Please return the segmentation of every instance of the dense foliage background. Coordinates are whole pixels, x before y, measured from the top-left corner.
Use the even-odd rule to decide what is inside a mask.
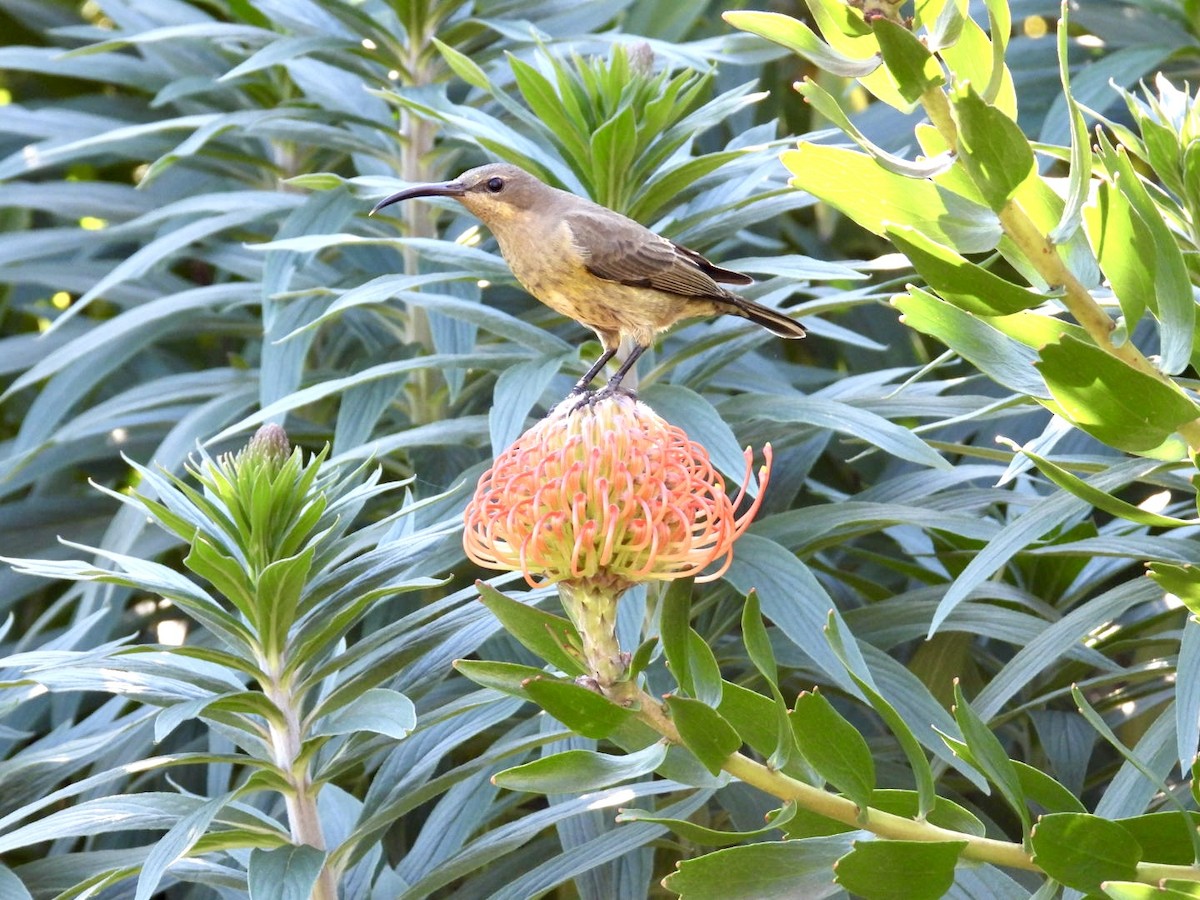
[[[822,56],[752,36],[784,25],[720,15],[748,4],[646,0],[87,0],[0,0],[0,378],[0,555],[25,562],[0,571],[4,678],[0,695],[0,880],[6,896],[306,896],[323,864],[348,897],[760,896],[768,875],[782,896],[838,896],[831,864],[868,836],[811,815],[763,823],[781,799],[703,768],[684,750],[620,765],[623,785],[511,791],[490,778],[520,763],[619,744],[559,725],[495,675],[482,687],[452,667],[461,658],[544,666],[481,602],[457,535],[465,495],[490,458],[562,397],[599,350],[593,338],[516,289],[488,234],[454,204],[408,204],[368,220],[370,205],[405,182],[439,180],[478,162],[504,158],[625,213],[757,280],[746,296],[794,311],[811,337],[787,344],[736,320],[677,327],[641,364],[641,397],[706,446],[732,482],[742,478],[741,446],[772,442],[777,460],[763,510],[724,580],[695,588],[689,625],[709,648],[729,696],[771,699],[773,677],[745,649],[744,598],[754,588],[786,702],[817,685],[870,749],[876,797],[911,788],[924,760],[948,827],[1020,844],[1037,814],[1079,812],[1132,821],[1108,846],[1131,882],[1142,865],[1191,863],[1191,771],[1200,738],[1200,633],[1181,604],[1196,596],[1194,454],[1194,363],[1198,120],[1184,85],[1196,70],[1200,10],[1192,0],[1075,3],[1060,49],[1056,1],[904,4],[948,42],[941,61],[1021,129],[966,129],[955,159],[995,164],[947,170],[938,139],[918,129],[924,56],[894,34],[885,57],[901,88],[839,59],[871,57],[829,37],[845,7],[831,0],[773,7],[814,25],[834,48]],[[303,561],[273,570],[229,529],[213,525],[240,500],[183,472],[189,454],[236,451],[263,421],[282,421],[305,458],[331,444],[273,548]],[[1115,368],[1060,311],[1064,290],[991,222],[1013,197],[1042,198],[1039,222],[1094,299],[1165,375],[1150,386]],[[894,859],[839,871],[859,896],[1050,896],[1061,887],[1042,870],[959,865],[948,884],[931,889]],[[659,631],[666,597],[642,588],[625,599],[619,633],[629,649]],[[242,572],[277,580],[292,606],[262,623],[235,601]],[[491,582],[528,607],[556,610],[555,595],[504,576]],[[329,855],[301,851],[301,797],[312,801]],[[733,851],[804,843],[807,855],[778,863]],[[1095,860],[1052,870],[1068,891],[1100,888],[1076,872]],[[618,805],[709,828],[614,819]],[[819,785],[831,778],[811,759],[787,770]],[[657,655],[646,675],[662,693],[675,687]],[[777,736],[771,721],[750,745],[767,757]],[[955,94],[960,125],[977,109]]]

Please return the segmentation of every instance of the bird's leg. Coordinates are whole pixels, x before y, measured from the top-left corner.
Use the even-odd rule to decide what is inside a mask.
[[[623,390],[621,384],[625,376],[633,369],[641,355],[649,348],[645,345],[635,345],[626,358],[603,389],[596,393],[595,398],[599,399],[603,397],[610,396]],[[635,391],[627,391],[630,395],[637,396]]]
[[[615,346],[605,350],[591,367],[580,379],[575,385],[568,396],[573,396],[579,394],[586,393],[591,383],[599,373],[612,358],[619,349]]]

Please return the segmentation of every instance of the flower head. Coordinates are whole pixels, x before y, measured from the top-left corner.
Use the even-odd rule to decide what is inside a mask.
[[[763,491],[739,518],[735,511],[745,491],[731,501],[704,448],[641,402],[619,394],[583,406],[570,397],[502,453],[481,479],[465,514],[464,549],[474,562],[488,568],[522,571],[530,584],[570,581],[600,583],[619,590],[644,580],[666,580],[697,575],[721,556],[724,563],[704,580],[720,577],[730,564],[733,542],[745,531],[758,509]],[[761,489],[766,487],[771,457],[769,445],[763,449],[767,463],[760,472]],[[751,451],[746,451],[747,481],[751,470]]]

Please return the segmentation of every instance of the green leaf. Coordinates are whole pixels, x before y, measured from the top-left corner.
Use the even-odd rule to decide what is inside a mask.
[[[721,17],[732,27],[758,35],[793,51],[820,68],[835,75],[849,78],[864,77],[879,68],[880,62],[877,57],[856,58],[845,55],[835,50],[823,41],[804,23],[790,16],[777,13],[754,11],[725,11]]]
[[[968,312],[984,316],[1008,315],[1039,306],[1045,302],[1047,298],[1031,290],[1012,283],[969,261],[950,248],[939,244],[912,227],[888,226],[885,234],[910,260],[924,279],[941,297]]]
[[[555,139],[562,142],[573,159],[582,162],[589,158],[590,147],[585,138],[588,132],[587,121],[572,114],[568,107],[570,91],[559,94],[550,81],[535,68],[510,52],[507,57],[515,83],[534,114],[548,126]]]
[[[693,578],[672,581],[662,597],[660,613],[660,634],[667,665],[680,688],[688,694],[694,696],[695,690],[689,663],[689,624]]]
[[[767,681],[774,701],[774,712],[777,729],[776,745],[768,760],[768,767],[778,770],[787,768],[796,744],[792,724],[787,706],[778,686],[778,672],[773,649],[760,612],[757,590],[751,590],[747,595],[742,614],[742,636],[747,652],[755,666]]]
[[[1173,374],[1179,373],[1189,364],[1193,347],[1196,305],[1185,259],[1173,233],[1165,220],[1163,211],[1151,196],[1124,148],[1113,150],[1106,138],[1100,137],[1099,142],[1102,158],[1114,187],[1124,194],[1152,239],[1153,253],[1139,259],[1140,264],[1153,270],[1153,292],[1145,296],[1145,303],[1154,311],[1160,322],[1161,359],[1159,364],[1163,371]]]
[[[312,895],[314,887],[325,861],[326,853],[311,846],[303,845],[276,848],[269,850],[254,849],[251,853],[246,873],[251,900],[308,900]]]
[[[995,381],[1010,389],[1035,398],[1050,398],[1047,389],[1032,367],[1038,356],[1029,347],[996,330],[994,319],[982,320],[920,288],[910,287],[908,293],[892,297],[892,304],[903,313],[903,323],[918,331],[936,338]]]
[[[822,777],[863,810],[869,805],[875,784],[875,768],[871,750],[862,736],[830,703],[815,687],[812,692],[803,692],[798,696],[791,718],[796,742],[804,757]]]
[[[1021,789],[1028,802],[1035,804],[1050,812],[1085,812],[1086,808],[1078,797],[1048,774],[1034,767],[1014,759],[1012,763],[1017,774]]]
[[[621,111],[602,124],[592,133],[590,145],[593,168],[605,182],[597,186],[597,200],[608,207],[628,208],[630,187],[625,176],[633,163],[637,149],[636,136],[636,120],[631,106],[625,106]]]
[[[1182,883],[1176,884],[1164,880],[1164,882],[1156,885],[1134,882],[1108,881],[1100,886],[1104,895],[1115,900],[1190,900],[1200,895],[1193,883]]]
[[[1142,861],[1173,865],[1192,865],[1195,860],[1195,851],[1191,835],[1200,824],[1200,815],[1193,811],[1161,811],[1133,817],[1114,820],[1134,838],[1143,849]]]
[[[532,701],[573,731],[585,737],[599,739],[607,737],[634,715],[634,711],[616,704],[590,689],[567,681],[561,681],[542,676],[529,680],[524,686],[525,693]]]
[[[1024,447],[1020,447],[1004,438],[999,438],[1001,442],[1022,453],[1034,462],[1046,477],[1055,484],[1087,502],[1096,508],[1125,519],[1152,527],[1175,527],[1200,524],[1200,520],[1186,520],[1146,511],[1096,488],[1064,469]]]
[[[778,673],[774,652],[761,615],[757,592],[751,591],[747,596],[744,604],[741,618],[742,638],[749,658],[761,675],[773,686],[777,686]]]
[[[1190,818],[1192,813],[1185,809],[1182,802],[1166,783],[1164,776],[1147,764],[1137,751],[1141,749],[1141,743],[1132,751],[1117,736],[1105,720],[1092,706],[1076,684],[1071,684],[1071,695],[1083,717],[1126,761],[1126,768],[1135,771],[1156,787],[1166,799],[1166,803],[1171,806],[1180,814]],[[1200,830],[1193,827],[1185,830],[1192,844],[1192,860],[1200,860]],[[1156,722],[1153,727],[1158,728],[1160,723]],[[1198,765],[1193,764],[1193,774]]]
[[[266,654],[272,659],[282,653],[295,622],[301,596],[307,584],[317,547],[313,545],[297,555],[271,562],[259,575],[255,591],[256,605],[259,609],[261,636]]]
[[[311,731],[311,735],[338,735],[362,732],[381,734],[399,740],[408,736],[416,726],[417,720],[415,708],[411,700],[403,694],[391,689],[373,688],[360,695],[348,704],[330,713],[318,708],[316,721]]]
[[[950,72],[954,84],[984,85],[983,99],[997,106],[1004,112],[1016,117],[1016,97],[1012,78],[1005,65],[1003,48],[1008,34],[1008,27],[992,32],[997,38],[993,41],[987,30],[972,17],[968,16],[963,19],[958,38],[952,45],[944,47],[939,55]],[[989,29],[996,26],[993,8],[994,0],[986,0],[989,11]],[[1053,64],[1047,60],[1047,67]]]
[[[766,817],[766,825],[759,829],[741,832],[730,832],[713,829],[685,820],[661,818],[648,811],[637,809],[623,809],[615,820],[619,823],[642,822],[650,822],[665,825],[682,838],[692,843],[704,846],[725,847],[767,835],[771,832],[784,827],[796,815],[797,807],[794,803],[789,802],[779,809],[775,810]]]
[[[1194,616],[1200,617],[1200,567],[1193,565],[1176,565],[1156,561],[1148,564],[1148,575],[1166,591],[1178,597]]]
[[[984,773],[997,788],[1021,821],[1025,830],[1029,829],[1031,822],[1030,813],[1026,804],[1020,781],[1012,762],[998,739],[965,700],[957,678],[954,685],[954,717],[963,735],[967,752],[967,761]],[[958,754],[963,748],[952,745]]]
[[[854,841],[852,851],[835,863],[836,882],[847,890],[868,900],[937,900],[945,895],[954,882],[954,871],[960,854],[967,845],[965,841],[929,842],[890,840]]]
[[[906,177],[888,172],[868,155],[839,147],[802,143],[798,149],[781,153],[781,161],[793,175],[793,184],[834,207],[871,232],[883,237],[889,225],[912,227],[942,245],[951,246],[964,253],[990,251],[997,245],[1001,232],[995,213],[985,207],[960,199],[950,200],[933,181]]]
[[[722,684],[720,669],[713,651],[709,644],[693,629],[688,629],[688,670],[691,676],[695,699],[708,706],[716,708],[721,702]]]
[[[986,827],[977,816],[953,801],[940,796],[935,799],[934,806],[922,817],[930,823],[948,829],[970,835],[981,837],[986,836]],[[914,820],[921,818],[919,795],[913,791],[893,789],[877,789],[872,794],[870,804],[872,808]]]
[[[493,86],[486,74],[470,57],[435,37],[431,40],[443,58],[456,75],[468,84],[488,93],[492,92]]]
[[[986,103],[969,84],[953,92],[951,99],[959,130],[959,159],[993,211],[1001,211],[1034,169],[1034,156],[1028,140],[1015,121],[999,109]]]
[[[722,718],[731,725],[743,741],[765,757],[777,753],[780,738],[784,736],[792,740],[790,721],[787,731],[781,736],[778,720],[779,711],[776,702],[761,694],[726,680],[723,684],[721,704],[717,709]]]
[[[507,694],[525,699],[524,684],[531,679],[546,675],[542,669],[514,663],[458,659],[454,661],[454,668],[475,683]]]
[[[795,89],[814,109],[849,136],[854,142],[883,168],[893,174],[916,178],[929,178],[947,171],[954,161],[950,152],[937,153],[930,158],[912,161],[888,152],[868,139],[853,122],[837,98],[818,83],[807,77],[794,85]]]
[[[842,635],[843,622],[831,612],[824,632],[833,651],[865,698],[895,736],[912,770],[919,800],[919,816],[923,818],[935,807],[937,797],[932,771],[927,757],[919,742],[903,718],[889,702],[869,683],[859,673],[853,654],[858,655],[857,647],[848,643],[854,640],[852,635]]]
[[[485,582],[475,583],[480,592],[481,601],[494,614],[506,631],[530,651],[569,675],[587,675],[586,667],[580,659],[568,652],[566,648],[577,648],[581,645],[578,632],[568,619],[554,615],[508,597]]]
[[[879,42],[880,52],[889,72],[896,81],[901,96],[910,103],[916,104],[926,91],[944,84],[945,77],[937,60],[921,40],[908,28],[901,24],[885,18],[879,18],[873,24],[874,33]]]
[[[1140,320],[1148,302],[1154,304],[1154,267],[1147,265],[1147,261],[1155,259],[1155,235],[1145,224],[1124,193],[1107,181],[1099,180],[1094,202],[1083,208],[1083,226],[1102,270],[1119,302],[1127,330],[1132,330]]]
[[[1133,880],[1137,875],[1137,863],[1142,859],[1142,848],[1129,831],[1116,822],[1086,813],[1056,813],[1040,817],[1030,836],[1033,859],[1048,875],[1066,886],[1087,892],[1098,892],[1105,881]]]
[[[191,571],[212,583],[215,588],[239,610],[258,631],[261,640],[262,615],[265,611],[259,609],[255,601],[253,590],[246,572],[237,560],[225,554],[204,535],[198,533],[192,541],[191,549],[183,562]]]
[[[1037,365],[1065,417],[1080,428],[1110,446],[1133,453],[1149,453],[1158,449],[1173,435],[1178,427],[1197,418],[1200,410],[1181,390],[1152,376],[1136,370],[1099,348],[1065,335],[1059,342],[1043,348]]]
[[[711,707],[697,700],[670,695],[666,701],[667,707],[685,745],[712,774],[716,775],[726,760],[742,746],[742,740],[732,726]]]
[[[762,900],[766,898],[826,897],[834,889],[832,867],[851,847],[851,839],[845,834],[782,842],[764,842],[720,850],[679,862],[676,871],[663,879],[663,886],[680,895],[681,900]]]
[[[636,680],[637,676],[647,668],[656,657],[656,652],[660,639],[656,636],[651,636],[641,643],[631,656],[628,671],[628,677],[632,680]]]
[[[549,756],[499,772],[491,779],[495,785],[511,790],[546,794],[563,793],[582,793],[598,790],[646,775],[658,768],[666,757],[667,745],[660,741],[651,744],[642,750],[620,756],[582,750],[571,750]]]

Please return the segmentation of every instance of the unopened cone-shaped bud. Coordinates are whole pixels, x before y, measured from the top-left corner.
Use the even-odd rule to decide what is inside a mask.
[[[269,461],[277,465],[282,465],[290,456],[292,451],[288,437],[282,426],[273,423],[269,423],[261,426],[256,432],[243,452],[248,455],[253,455],[264,461]]]

